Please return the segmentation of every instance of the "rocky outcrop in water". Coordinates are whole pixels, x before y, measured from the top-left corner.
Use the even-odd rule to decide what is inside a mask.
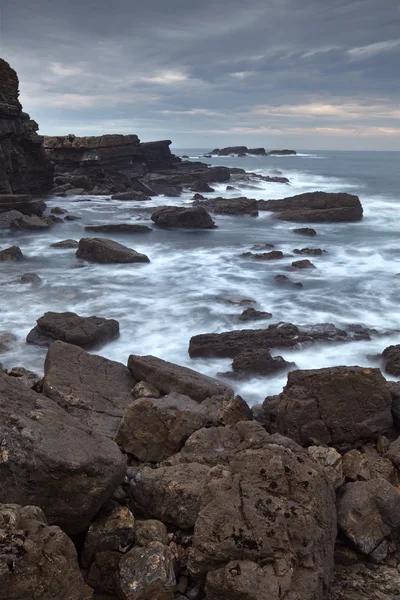
[[[245,146],[234,146],[220,149],[216,148],[209,154],[219,156],[228,156],[232,155],[243,156],[250,155],[257,156],[280,155],[284,156],[289,155],[296,155],[296,151],[287,149],[281,150],[274,150],[266,152],[265,148],[248,148]]]
[[[245,215],[258,216],[257,201],[253,199],[249,199],[245,197],[225,199],[221,197],[217,197],[217,198],[194,200],[194,206],[201,206],[210,211],[216,214],[239,215]]]
[[[259,210],[265,210],[277,213],[277,218],[284,221],[315,222],[348,222],[359,221],[363,215],[363,208],[358,196],[345,193],[330,193],[317,191],[317,192],[306,193],[278,200],[259,200],[257,203]]]
[[[28,115],[22,111],[22,107],[18,99],[19,93],[19,84],[17,74],[4,59],[0,59],[0,194],[38,194],[51,189],[53,174],[53,168],[50,161],[46,156],[43,146],[43,138],[37,134],[38,126]]]

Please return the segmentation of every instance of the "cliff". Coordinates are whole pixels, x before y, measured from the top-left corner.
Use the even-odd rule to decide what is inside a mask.
[[[37,134],[38,126],[36,122],[30,119],[29,115],[22,111],[22,107],[18,99],[19,95],[19,84],[17,74],[4,59],[0,59],[0,194],[39,194],[51,188],[53,176],[53,168],[44,150],[42,137]]]

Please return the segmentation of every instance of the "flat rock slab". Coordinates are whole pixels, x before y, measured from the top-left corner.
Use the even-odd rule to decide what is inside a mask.
[[[21,213],[29,216],[34,215],[41,216],[46,209],[46,204],[41,200],[33,200],[30,195],[0,195],[0,213],[7,212],[13,210],[19,211]]]
[[[345,193],[330,193],[317,191],[317,192],[306,193],[278,200],[259,200],[257,204],[259,210],[264,210],[277,212],[279,220],[292,221],[315,222],[346,222],[359,221],[363,215],[363,209],[358,196]]]
[[[21,215],[21,217],[17,217],[10,223],[10,227],[13,229],[44,230],[49,229],[55,222],[50,219],[42,218],[36,215],[26,216],[28,215]]]
[[[0,372],[0,437],[2,441],[0,468],[0,502],[39,506],[44,512],[50,524],[58,525],[71,535],[86,529],[94,516],[123,480],[126,469],[126,462],[117,445],[106,437],[88,428],[72,417],[52,400],[31,390],[16,378]]]
[[[134,378],[138,381],[145,381],[153,385],[163,393],[167,394],[174,392],[188,396],[197,402],[201,402],[207,398],[212,396],[228,394],[233,396],[233,390],[229,387],[212,378],[201,374],[191,369],[168,362],[153,356],[143,356],[131,355],[128,360],[128,366]]]
[[[189,208],[169,206],[163,206],[152,213],[151,220],[158,226],[168,228],[192,228],[209,229],[214,227],[214,222],[204,207],[195,207]]]
[[[90,226],[86,226],[85,229],[87,231],[91,231],[107,233],[148,233],[152,231],[152,229],[144,225],[126,223],[120,224],[110,224]]]
[[[139,253],[132,249],[112,240],[103,238],[82,238],[79,242],[79,246],[76,255],[78,258],[102,264],[107,264],[118,263],[122,264],[129,263],[146,263],[150,262],[149,258],[145,255]]]
[[[203,200],[195,200],[194,205],[197,206],[201,206],[210,211],[216,214],[241,215],[245,215],[258,216],[257,200],[251,199],[244,197],[233,198],[225,199],[220,197]]]
[[[90,348],[99,346],[114,339],[119,336],[119,323],[113,319],[107,319],[95,316],[87,317],[83,317],[71,312],[58,313],[54,312],[47,312],[37,320],[37,326],[27,335],[27,342],[38,345],[48,347],[54,340],[59,340],[85,348]]]
[[[81,423],[109,437],[114,438],[125,410],[132,401],[131,391],[136,383],[126,365],[99,356],[90,354],[75,345],[57,341],[50,346],[47,354],[44,367],[43,394],[53,400]]]

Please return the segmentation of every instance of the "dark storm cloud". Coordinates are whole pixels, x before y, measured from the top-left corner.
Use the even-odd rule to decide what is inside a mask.
[[[178,144],[210,145],[225,142],[262,143],[267,146],[290,143],[299,147],[365,147],[366,143],[382,149],[400,147],[399,70],[400,48],[400,3],[396,0],[334,0],[219,0],[192,1],[188,0],[106,0],[34,0],[3,0],[1,16],[1,53],[19,71],[23,104],[41,124],[41,131],[51,133],[137,132],[143,139],[170,137]]]

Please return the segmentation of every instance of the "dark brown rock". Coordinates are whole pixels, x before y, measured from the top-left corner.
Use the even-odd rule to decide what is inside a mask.
[[[13,333],[5,331],[0,331],[0,352],[2,353],[7,351],[11,349],[16,345],[18,338]]]
[[[45,202],[41,200],[33,200],[31,195],[4,194],[0,194],[0,215],[12,211],[17,211],[24,215],[30,216],[34,215],[38,216],[42,216],[46,208]]]
[[[10,247],[0,251],[0,262],[17,261],[23,260],[24,257],[21,250],[18,246],[13,246],[11,247]]]
[[[140,520],[136,521],[136,529],[135,544],[138,546],[146,547],[152,542],[156,541],[164,545],[168,545],[168,531],[166,526],[160,521],[152,519],[147,519],[145,520]]]
[[[45,516],[41,509],[35,506],[20,506],[16,504],[0,504],[0,600],[21,600],[25,599],[38,600],[89,600],[89,590],[84,583],[79,568],[75,546],[65,533],[55,526],[49,526]]]
[[[111,199],[114,200],[140,201],[144,201],[151,200],[151,196],[144,193],[144,192],[132,190],[131,191],[123,192],[112,195]]]
[[[232,365],[233,372],[239,375],[243,374],[248,376],[253,375],[266,375],[291,368],[295,368],[295,364],[286,361],[280,356],[272,357],[270,351],[265,349],[249,349],[241,352],[234,359]]]
[[[173,185],[169,185],[168,183],[152,181],[151,180],[150,184],[153,191],[153,195],[163,195],[169,197],[179,197],[182,192],[181,186]]]
[[[21,217],[24,217],[22,213],[16,210],[10,210],[6,212],[0,212],[0,228],[10,228],[13,221]]]
[[[84,531],[94,516],[122,481],[126,470],[125,459],[115,443],[103,436],[87,428],[69,415],[52,400],[29,389],[17,379],[0,372],[0,437],[2,441],[0,469],[0,502],[17,503],[23,505],[37,505],[44,511],[50,524],[60,525],[67,533],[74,534]]]
[[[363,481],[368,481],[374,479],[384,479],[397,486],[398,482],[397,474],[393,464],[388,458],[384,458],[378,454],[373,446],[362,448],[369,451],[361,452],[355,449],[351,450],[344,454],[342,461],[343,474],[348,482]]]
[[[392,427],[391,399],[386,386],[386,382],[378,369],[367,369],[359,367],[334,367],[323,369],[304,371],[295,371],[288,374],[288,382],[282,393],[278,396],[265,398],[264,408],[269,418],[269,430],[276,431],[293,439],[301,444],[307,444],[311,437],[327,444],[353,443],[360,440],[376,439],[378,435],[387,432]]]
[[[371,564],[367,562],[354,562],[354,559],[352,565],[337,565],[335,571],[335,577],[334,582],[327,595],[326,600],[378,600],[392,600],[399,597],[400,593],[400,572],[395,567],[382,564],[377,568],[372,568]]]
[[[319,192],[306,193],[278,200],[262,200],[258,201],[258,209],[277,212],[280,220],[292,221],[315,222],[349,222],[361,220],[363,213],[363,209],[358,196],[345,193],[331,193]]]
[[[304,248],[300,249],[294,249],[293,251],[295,254],[311,256],[320,256],[325,253],[326,253],[326,251],[318,248]]]
[[[79,246],[79,242],[75,240],[71,239],[66,239],[68,240],[64,240],[51,244],[50,247],[56,248],[67,249],[71,249],[78,248]]]
[[[203,207],[211,212],[218,214],[241,215],[245,215],[258,216],[257,201],[253,199],[249,199],[245,197],[233,198],[225,199],[221,197],[204,200],[195,201],[195,205]]]
[[[121,264],[130,263],[146,263],[151,262],[147,256],[114,241],[109,239],[99,238],[82,238],[79,242],[79,246],[76,255],[78,258],[102,264],[121,263]]]
[[[23,274],[22,274],[19,281],[24,284],[30,284],[34,287],[38,287],[42,284],[42,280],[38,274],[34,273],[25,273]]]
[[[233,390],[217,380],[201,374],[191,369],[174,364],[152,356],[142,356],[130,355],[128,361],[128,366],[135,380],[140,381],[145,381],[157,387],[162,393],[167,394],[174,392],[188,396],[197,402],[201,402],[207,398],[213,396],[227,394],[233,396]]]
[[[151,219],[157,226],[169,228],[179,227],[186,228],[194,228],[209,229],[214,227],[214,222],[210,216],[204,208],[199,206],[191,208],[165,206],[158,209],[152,214]]]
[[[393,345],[386,348],[382,354],[382,356],[385,361],[385,370],[387,373],[396,377],[400,377],[400,345]]]
[[[294,233],[301,234],[299,235],[304,235],[308,236],[313,237],[317,235],[317,232],[312,228],[296,228],[298,229],[293,229]]]
[[[268,319],[272,318],[272,314],[267,312],[259,311],[253,308],[246,308],[242,313],[239,318],[240,321],[246,321],[244,322],[259,320]]]
[[[284,257],[283,253],[280,251],[269,251],[271,252],[261,253],[257,253],[247,252],[242,254],[243,257],[254,258],[254,259],[263,260],[276,260],[283,259]]]
[[[293,282],[285,275],[281,274],[277,274],[274,279],[277,284],[281,286],[290,287],[297,289],[301,289],[304,287],[302,282]]]
[[[124,223],[120,224],[110,224],[91,226],[86,226],[85,229],[87,231],[91,231],[107,233],[148,233],[152,231],[152,229],[144,225],[135,224],[131,223]]]
[[[216,191],[206,182],[204,181],[200,181],[198,182],[197,182],[190,188],[192,192],[201,193],[208,193]]]
[[[144,381],[139,381],[134,387],[131,392],[133,399],[146,398],[160,398],[161,395],[159,391],[155,386]]]
[[[317,268],[307,259],[303,259],[305,260],[296,261],[292,262],[292,268],[295,269],[313,269]]]
[[[39,217],[35,215],[29,216],[23,215],[11,221],[10,226],[13,229],[41,230],[45,230],[50,228],[53,223],[47,219]]]
[[[38,385],[42,378],[36,373],[32,371],[26,369],[22,367],[14,367],[8,372],[8,376],[18,378],[19,381],[31,389],[35,389],[37,385]]]
[[[107,319],[95,316],[87,317],[82,317],[74,313],[67,312],[63,313],[47,312],[37,320],[37,326],[27,335],[27,342],[42,346],[49,346],[54,340],[59,340],[85,348],[97,347],[103,345],[119,336],[119,323],[113,319]]]
[[[51,344],[46,357],[44,368],[43,393],[53,400],[81,423],[109,437],[114,438],[125,410],[132,401],[131,390],[135,382],[129,370],[124,365],[97,355],[89,354],[77,346],[58,341]]]
[[[90,567],[85,575],[85,581],[96,593],[94,597],[97,600],[117,600],[116,578],[116,574],[121,556],[120,552],[110,551],[105,551],[96,553]]]

